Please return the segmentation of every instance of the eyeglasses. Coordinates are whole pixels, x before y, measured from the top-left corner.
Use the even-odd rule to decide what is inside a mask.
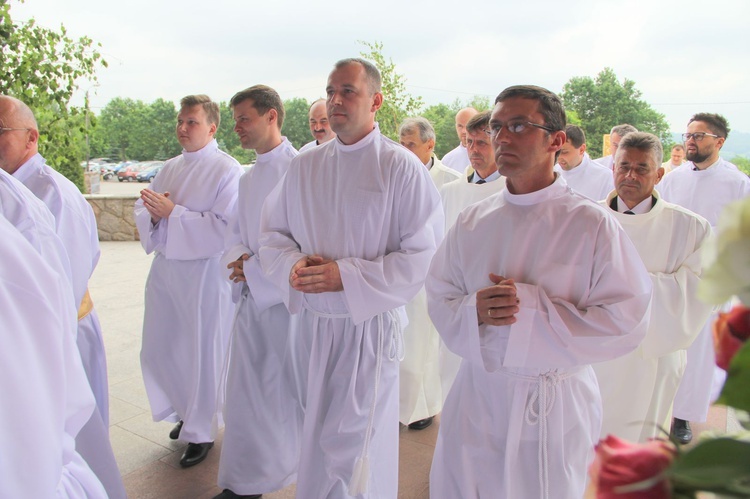
[[[539,128],[549,132],[554,132],[559,131],[545,125],[533,123],[528,121],[513,121],[506,124],[498,123],[491,123],[488,129],[484,129],[485,133],[493,139],[496,138],[504,126],[511,134],[520,134],[524,132],[528,126]]]
[[[689,141],[692,137],[696,142],[702,141],[705,136],[711,136],[709,137],[719,138],[719,136],[714,134],[703,132],[696,132],[694,133],[682,133],[682,137],[685,142]]]
[[[27,128],[18,128],[4,127],[0,127],[0,135],[3,135],[5,132],[10,131],[21,130],[28,131],[31,129]]]

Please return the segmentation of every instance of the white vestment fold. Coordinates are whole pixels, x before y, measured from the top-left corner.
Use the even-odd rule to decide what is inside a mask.
[[[575,191],[595,201],[599,201],[605,199],[614,187],[613,171],[602,166],[592,160],[587,153],[584,153],[581,164],[570,170],[565,170],[557,164],[554,168],[560,173],[570,187]]]
[[[181,440],[196,443],[213,441],[217,428],[222,425],[218,389],[234,310],[229,282],[220,264],[227,224],[236,209],[238,185],[242,169],[234,158],[219,150],[215,140],[199,151],[183,153],[167,162],[149,187],[156,192],[168,192],[175,206],[168,218],[159,220],[155,226],[141,199],[134,206],[135,218],[143,246],[147,253],[156,252],[146,284],[141,368],[154,420],[185,421],[179,436]]]
[[[92,418],[96,405],[75,345],[76,314],[68,277],[48,264],[46,259],[8,220],[0,209],[0,261],[0,303],[4,304],[0,318],[0,331],[4,353],[0,366],[0,391],[3,395],[4,410],[0,412],[0,434],[4,447],[0,476],[0,496],[11,498],[78,498],[105,499],[108,495],[99,479],[77,451],[75,440],[81,429]],[[0,188],[0,201],[4,192]]]
[[[646,333],[652,284],[635,249],[619,225],[603,208],[571,190],[558,175],[553,185],[530,194],[512,195],[506,189],[464,210],[434,256],[426,283],[430,316],[448,347],[464,359],[444,406],[430,477],[430,489],[432,498],[479,497],[582,498],[588,469],[601,426],[601,403],[595,375],[588,364],[621,356],[635,349]],[[477,325],[476,292],[491,285],[490,272],[515,280],[520,310],[513,325],[500,327]]]
[[[398,368],[401,326],[405,319],[402,308],[420,290],[432,255],[444,228],[439,196],[425,168],[411,152],[380,134],[378,127],[354,145],[344,145],[337,138],[293,159],[286,176],[266,201],[263,211],[260,257],[264,269],[279,288],[290,313],[299,315],[300,342],[310,352],[307,395],[297,487],[298,497],[348,498],[348,488],[358,457],[370,458],[367,492],[358,497],[391,499],[396,496],[398,468]],[[305,295],[289,287],[290,268],[299,260],[314,253],[337,262],[344,291]]]
[[[443,400],[438,362],[440,338],[428,315],[426,294],[423,287],[405,307],[408,323],[404,328],[404,357],[400,364],[399,375],[399,421],[405,425],[431,417],[440,412]],[[431,167],[429,173],[437,189],[450,182],[461,179],[461,174],[445,165],[433,154]]]
[[[470,164],[470,162],[467,148],[460,143],[457,147],[445,154],[441,160],[444,165],[457,171],[458,173],[463,174],[465,170]]]

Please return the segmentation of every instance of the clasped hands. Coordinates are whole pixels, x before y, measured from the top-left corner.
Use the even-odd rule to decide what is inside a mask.
[[[175,205],[169,198],[169,192],[159,193],[147,188],[141,191],[141,198],[145,207],[151,216],[152,223],[155,224],[159,222],[162,218],[168,218],[173,210]]]
[[[517,297],[517,290],[514,281],[498,275],[490,273],[489,278],[494,285],[478,290],[476,297],[476,305],[478,324],[480,325],[485,324],[495,326],[501,326],[513,324],[517,321],[515,314],[519,312],[519,300]]]
[[[296,290],[305,293],[312,293],[335,292],[344,290],[338,265],[334,260],[328,259],[318,255],[311,255],[298,260],[293,266],[290,273],[289,280],[290,286]]]

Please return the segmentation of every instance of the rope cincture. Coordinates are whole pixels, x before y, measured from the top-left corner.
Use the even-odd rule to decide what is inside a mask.
[[[535,376],[521,374],[501,369],[499,372],[510,377],[536,382],[525,408],[524,415],[525,422],[530,425],[538,425],[539,446],[538,453],[539,481],[542,499],[549,499],[549,467],[548,444],[548,423],[547,418],[551,412],[556,400],[556,389],[560,381],[575,375],[578,371],[566,372],[561,373],[556,370],[550,370]]]

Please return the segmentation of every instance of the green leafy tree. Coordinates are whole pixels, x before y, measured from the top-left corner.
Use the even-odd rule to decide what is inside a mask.
[[[635,82],[626,78],[621,83],[611,68],[606,68],[595,77],[573,77],[564,85],[561,96],[566,108],[576,113],[587,136],[588,150],[592,157],[600,156],[602,152],[602,136],[609,133],[612,126],[625,123],[635,126],[638,130],[652,133],[660,137],[664,143],[671,142],[669,127],[663,114],[659,113],[641,98],[642,94],[635,86]]]
[[[100,45],[96,44],[88,37],[73,39],[68,36],[65,27],[61,25],[58,31],[38,26],[33,19],[25,23],[17,23],[12,20],[9,1],[0,0],[0,93],[17,97],[31,107],[35,113],[40,131],[40,151],[51,165],[57,169],[81,188],[83,184],[82,170],[79,165],[85,157],[85,121],[82,117],[82,110],[69,106],[70,98],[81,80],[96,81],[95,71],[101,66],[107,66],[97,49]]]
[[[282,130],[282,134],[287,137],[294,147],[299,150],[305,144],[312,140],[309,125],[309,108],[310,104],[305,98],[295,98],[284,101],[285,117]]]
[[[738,168],[740,170],[746,174],[750,176],[750,159],[742,156],[737,156],[730,160],[731,163],[735,164]]]
[[[413,97],[406,90],[405,77],[396,71],[395,65],[389,57],[388,61],[383,54],[383,44],[379,42],[371,43],[360,41],[369,51],[359,53],[362,57],[370,61],[380,70],[382,81],[383,106],[378,110],[376,117],[381,133],[398,142],[398,129],[402,121],[407,117],[417,115],[419,110],[422,106],[422,97]]]

